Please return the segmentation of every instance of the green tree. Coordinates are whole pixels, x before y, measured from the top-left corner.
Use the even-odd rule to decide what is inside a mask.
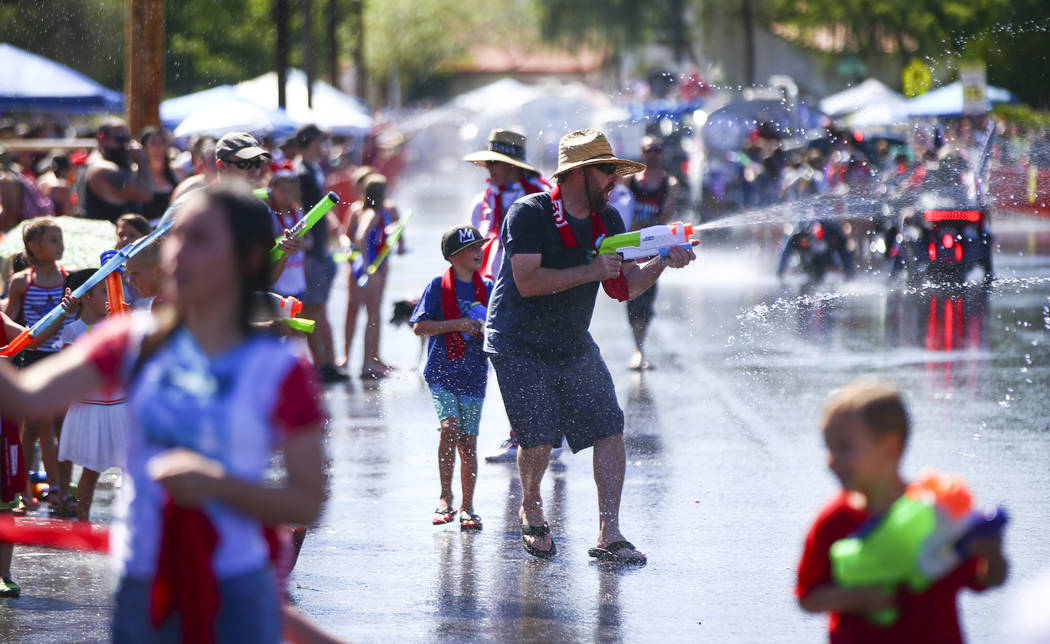
[[[123,90],[124,44],[124,0],[80,0],[73,2],[41,2],[37,0],[7,0],[0,3],[0,42],[4,42],[64,64],[88,76],[107,87],[119,91]]]

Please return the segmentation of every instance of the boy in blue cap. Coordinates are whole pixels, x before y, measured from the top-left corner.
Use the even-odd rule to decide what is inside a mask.
[[[451,485],[457,448],[460,456],[462,496],[460,508],[460,528],[466,530],[479,530],[482,526],[481,518],[473,510],[473,497],[477,471],[476,444],[487,380],[487,363],[482,348],[484,313],[494,283],[480,274],[484,256],[482,245],[486,239],[473,226],[457,226],[448,230],[442,237],[442,254],[450,263],[450,268],[427,285],[409,321],[417,335],[430,337],[424,376],[431,388],[434,403],[440,422],[439,463],[441,495],[431,523],[441,525],[451,522],[455,515]]]

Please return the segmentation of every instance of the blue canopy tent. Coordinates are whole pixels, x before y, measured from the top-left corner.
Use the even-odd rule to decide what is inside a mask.
[[[6,111],[79,113],[106,112],[121,112],[123,108],[123,97],[121,93],[108,89],[68,67],[43,57],[30,53],[6,43],[0,43],[0,110]]]

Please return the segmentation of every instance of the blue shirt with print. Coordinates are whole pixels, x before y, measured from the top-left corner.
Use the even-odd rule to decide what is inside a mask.
[[[429,336],[424,377],[429,384],[436,385],[454,394],[480,398],[484,398],[487,382],[488,366],[482,348],[482,341],[472,337],[466,340],[465,356],[453,361],[449,359],[446,346],[446,334]],[[433,279],[426,287],[410,319],[411,325],[423,320],[444,321],[441,300],[441,276]],[[476,300],[473,283],[454,280],[458,305],[461,315],[465,316]],[[491,295],[493,283],[489,278],[483,278],[488,300]]]

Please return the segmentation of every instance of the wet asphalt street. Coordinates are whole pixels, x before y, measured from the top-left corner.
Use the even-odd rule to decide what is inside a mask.
[[[601,296],[591,329],[610,366],[626,416],[628,468],[621,515],[624,534],[650,556],[646,567],[621,571],[597,565],[586,556],[597,535],[597,512],[590,453],[562,454],[544,479],[543,494],[559,555],[551,562],[530,558],[521,548],[517,511],[521,491],[513,464],[480,464],[475,508],[486,524],[477,535],[429,524],[438,497],[436,420],[427,388],[413,367],[420,356],[420,341],[406,328],[383,327],[383,359],[400,366],[395,378],[366,387],[359,381],[327,391],[330,498],[320,524],[310,530],[291,581],[293,601],[327,629],[351,641],[758,642],[817,642],[825,631],[825,617],[801,614],[792,595],[795,569],[805,531],[819,506],[837,490],[826,465],[817,424],[821,403],[831,389],[863,374],[896,379],[909,401],[914,431],[903,469],[912,477],[928,465],[964,476],[980,500],[1005,504],[1012,516],[1004,547],[1014,569],[1008,587],[979,596],[964,594],[960,604],[963,624],[972,642],[999,642],[1011,588],[1050,565],[1050,543],[1047,539],[1050,431],[1046,400],[1050,382],[1050,222],[1011,218],[993,224],[1002,246],[996,257],[999,281],[990,289],[905,291],[869,274],[847,283],[835,278],[803,295],[791,279],[786,287],[775,280],[775,230],[747,227],[705,238],[697,264],[662,277],[648,349],[656,369],[641,376],[625,368],[632,346],[623,306]],[[106,638],[111,582],[102,557],[19,548],[13,569],[25,593],[19,600],[0,600],[0,642],[95,641]],[[399,185],[394,197],[417,214],[406,235],[411,253],[392,259],[387,302],[418,296],[426,282],[443,269],[438,240],[443,229],[466,218],[469,191],[453,189],[445,177],[418,176]],[[491,453],[506,436],[507,424],[492,376],[478,443],[481,454]],[[331,304],[334,325],[341,329],[346,277],[341,277]],[[458,168],[456,177],[482,186],[480,171]],[[360,363],[360,346],[351,358],[352,372]]]

